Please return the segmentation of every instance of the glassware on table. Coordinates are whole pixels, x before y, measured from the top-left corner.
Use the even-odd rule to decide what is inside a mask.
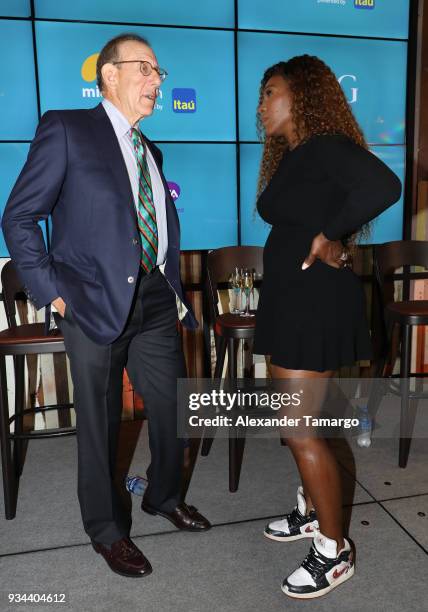
[[[232,273],[229,278],[229,282],[232,289],[233,300],[232,305],[230,312],[234,314],[241,314],[240,304],[241,282],[241,270],[236,267]]]
[[[241,279],[241,289],[245,295],[246,299],[246,303],[245,312],[240,314],[242,316],[251,317],[255,316],[254,313],[250,313],[249,307],[250,305],[250,299],[253,289],[254,284],[253,279],[253,271],[246,268],[242,270]]]

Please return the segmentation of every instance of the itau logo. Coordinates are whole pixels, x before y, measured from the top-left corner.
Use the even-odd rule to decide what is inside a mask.
[[[374,9],[375,7],[375,0],[354,0],[354,7],[358,9]]]
[[[196,113],[196,90],[191,88],[173,88],[172,91],[172,106],[173,112],[178,113]]]

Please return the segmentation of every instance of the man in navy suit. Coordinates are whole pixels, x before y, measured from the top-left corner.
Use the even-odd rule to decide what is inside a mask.
[[[148,421],[151,461],[148,471],[148,485],[142,504],[143,511],[165,517],[181,530],[202,531],[211,525],[196,509],[179,500],[184,442],[177,437],[176,379],[185,375],[185,366],[177,328],[177,313],[185,327],[194,328],[198,323],[185,299],[179,273],[179,221],[162,170],[162,153],[138,129],[139,121],[151,116],[161,82],[166,76],[147,41],[135,34],[125,34],[109,41],[102,50],[97,61],[97,81],[105,100],[92,110],[49,111],[41,119],[25,165],[11,193],[1,224],[12,259],[36,308],[52,305],[64,338],[74,385],[74,402],[77,418],[78,462],[78,493],[84,527],[97,553],[101,553],[113,571],[126,576],[145,576],[151,572],[151,565],[129,537],[131,518],[123,507],[113,483],[122,405],[122,379],[125,366],[135,389],[144,399]],[[52,248],[48,254],[38,222],[52,216]]]

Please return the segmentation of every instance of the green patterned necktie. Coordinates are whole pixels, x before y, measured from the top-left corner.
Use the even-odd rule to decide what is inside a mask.
[[[142,249],[141,256],[141,265],[148,274],[156,265],[158,249],[158,235],[155,209],[151,181],[142,136],[138,129],[131,128],[131,137],[134,147],[138,168],[139,179],[138,192],[137,217]]]

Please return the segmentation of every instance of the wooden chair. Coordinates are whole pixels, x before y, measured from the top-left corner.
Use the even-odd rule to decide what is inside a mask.
[[[15,298],[26,299],[22,285],[16,273],[13,263],[9,261],[4,266],[1,273],[4,306],[9,327],[0,332],[0,436],[5,512],[6,519],[14,519],[16,512],[19,478],[22,473],[24,441],[37,438],[48,438],[74,434],[76,428],[70,426],[39,430],[24,431],[24,416],[44,411],[70,409],[72,404],[51,405],[25,409],[25,355],[32,355],[65,352],[63,337],[58,330],[53,330],[46,336],[44,323],[36,323],[17,325]],[[8,355],[13,356],[15,380],[15,412],[10,416],[8,403],[6,361]],[[14,433],[11,432],[11,423],[14,423]]]
[[[373,419],[384,394],[388,390],[401,396],[400,434],[399,449],[399,466],[405,469],[407,465],[414,423],[415,411],[411,406],[412,401],[428,398],[427,394],[410,391],[410,377],[420,378],[426,376],[424,372],[411,373],[412,326],[428,325],[428,300],[408,300],[410,282],[408,274],[411,266],[421,266],[427,270],[417,274],[417,278],[428,279],[428,242],[424,241],[395,241],[375,246],[374,255],[374,265],[380,300],[384,310],[384,333],[385,341],[382,357],[379,361],[375,376],[384,378],[385,382],[379,381],[374,386],[370,395],[368,409]],[[403,299],[396,301],[394,294],[394,280],[403,280]],[[400,375],[392,374],[400,345]],[[404,269],[402,275],[393,275],[399,267]],[[399,377],[400,381],[398,386],[393,380]]]
[[[216,352],[216,365],[214,375],[214,379],[220,379],[223,373],[226,351],[228,356],[228,378],[232,380],[237,379],[237,354],[239,343],[242,340],[252,343],[255,329],[255,317],[244,317],[229,312],[220,314],[218,289],[227,288],[230,275],[236,267],[254,270],[257,278],[261,278],[263,271],[263,247],[243,246],[240,247],[226,247],[214,250],[209,253],[207,259],[206,292],[209,314],[209,325],[213,329]],[[234,492],[238,489],[240,473],[245,442],[244,432],[230,429],[229,434],[229,491]],[[209,435],[204,434],[201,453],[204,457],[209,454],[213,441],[213,429]]]

